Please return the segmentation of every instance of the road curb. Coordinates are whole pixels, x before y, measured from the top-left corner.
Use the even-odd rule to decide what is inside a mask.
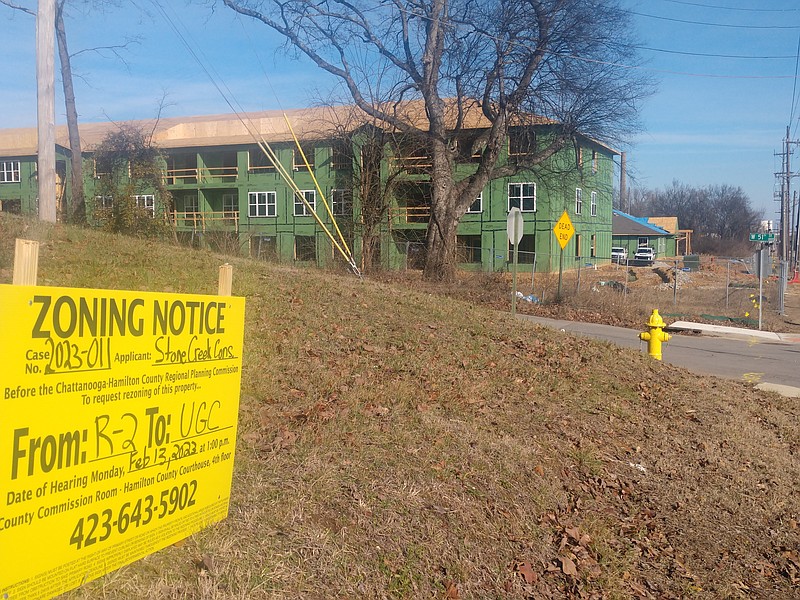
[[[800,398],[800,388],[791,386],[771,383],[767,382],[763,382],[756,385],[755,387],[760,390],[774,392],[780,394],[781,396],[793,398]]]
[[[686,331],[708,335],[712,335],[724,337],[732,337],[749,340],[770,341],[788,343],[800,343],[800,334],[784,334],[772,332],[701,323],[681,321],[677,321],[664,328],[669,331]]]

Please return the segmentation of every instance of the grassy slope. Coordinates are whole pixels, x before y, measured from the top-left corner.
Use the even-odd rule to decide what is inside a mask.
[[[800,508],[800,412],[795,401],[759,392],[744,384],[698,377],[609,345],[574,339],[456,301],[323,272],[288,269],[234,258],[234,293],[248,298],[239,444],[230,517],[223,523],[69,594],[76,598],[317,598],[350,597],[429,598],[698,597],[787,598],[800,596]],[[39,277],[41,284],[213,293],[220,256],[62,227],[53,229],[0,215],[0,282],[9,283],[14,235],[42,240]]]

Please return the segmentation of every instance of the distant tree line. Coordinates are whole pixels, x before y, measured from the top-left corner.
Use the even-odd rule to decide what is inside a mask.
[[[670,187],[652,190],[640,188],[632,188],[621,210],[638,217],[663,216],[677,216],[680,229],[693,229],[692,248],[694,252],[734,256],[748,253],[752,248],[747,236],[758,229],[764,213],[753,208],[748,196],[741,188],[725,184],[717,184],[700,187],[694,187],[675,180]]]

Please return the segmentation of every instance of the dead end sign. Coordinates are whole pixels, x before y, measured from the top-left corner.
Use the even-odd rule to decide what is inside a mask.
[[[553,231],[562,250],[563,250],[574,234],[575,230],[566,210],[565,211],[555,225]]]

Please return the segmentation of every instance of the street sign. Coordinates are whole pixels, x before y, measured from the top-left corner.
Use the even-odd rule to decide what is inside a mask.
[[[523,227],[524,223],[522,214],[519,208],[513,206],[509,213],[507,223],[507,230],[509,242],[516,247],[523,237]]]
[[[553,230],[562,250],[564,249],[574,234],[575,230],[566,210],[555,225]]]
[[[775,233],[749,233],[749,242],[773,242],[775,238]]]

